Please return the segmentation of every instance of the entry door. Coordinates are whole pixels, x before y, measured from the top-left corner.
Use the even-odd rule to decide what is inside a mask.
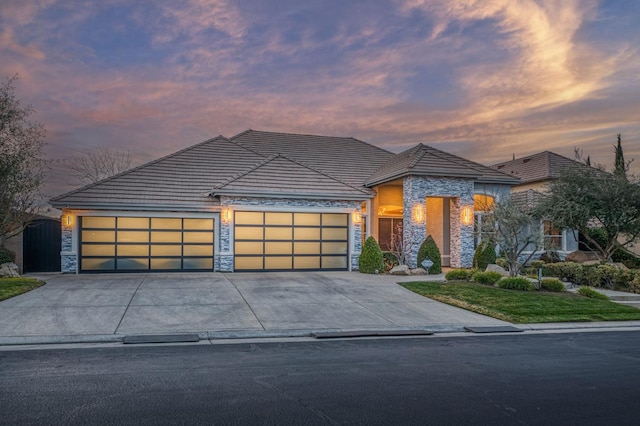
[[[443,266],[450,266],[450,205],[451,201],[450,198],[434,197],[428,197],[426,200],[426,222],[427,234],[433,237],[441,253],[441,261]]]

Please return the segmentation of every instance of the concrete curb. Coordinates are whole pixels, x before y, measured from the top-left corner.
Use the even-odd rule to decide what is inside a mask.
[[[474,335],[465,330],[465,326],[454,325],[446,326],[434,326],[395,328],[324,329],[298,330],[294,329],[288,330],[261,331],[249,330],[225,330],[172,333],[169,334],[197,334],[201,341],[239,341],[253,339],[273,339],[302,338],[311,338],[312,334],[325,333],[350,333],[364,331],[386,333],[400,332],[404,330],[412,331],[428,331],[438,334],[453,334]],[[127,335],[119,334],[111,334],[107,335],[73,335],[51,336],[30,336],[0,337],[0,346],[56,345],[65,344],[105,344],[122,343]],[[531,332],[570,332],[591,331],[640,330],[640,321],[614,321],[610,322],[556,323],[526,324],[513,324],[514,327]],[[154,333],[147,336],[161,335],[166,333]]]

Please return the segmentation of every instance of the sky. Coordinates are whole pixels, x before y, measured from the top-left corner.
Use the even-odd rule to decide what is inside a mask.
[[[640,171],[640,2],[636,0],[597,1],[593,0],[236,0],[133,1],[127,0],[1,0],[0,5],[0,78],[20,76],[15,85],[18,97],[37,111],[31,118],[47,126],[46,151],[53,167],[44,192],[51,197],[74,187],[73,179],[55,160],[105,148],[130,152],[137,163],[145,162],[221,134],[229,137],[247,129],[354,137],[397,153],[421,142],[487,165],[548,150],[573,158],[576,146],[595,162],[612,166],[617,133],[621,133],[626,159],[636,158],[631,169]]]

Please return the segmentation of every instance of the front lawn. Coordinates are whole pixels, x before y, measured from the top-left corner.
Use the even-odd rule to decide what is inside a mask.
[[[32,278],[20,277],[18,278],[0,278],[0,301],[28,292],[45,284],[46,283]]]
[[[465,282],[410,282],[401,284],[406,288],[414,292],[438,301],[502,320],[514,323],[531,323],[597,321],[632,320],[640,320],[640,309],[602,300],[592,299],[569,293],[528,292],[502,289]]]

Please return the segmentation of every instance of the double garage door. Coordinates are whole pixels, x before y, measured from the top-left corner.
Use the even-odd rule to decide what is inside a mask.
[[[212,271],[214,267],[214,218],[126,217],[80,217],[80,263],[79,268],[81,272],[146,271]],[[234,267],[235,271],[306,270],[348,270],[348,213],[320,213],[236,211],[234,221]]]
[[[234,270],[239,271],[300,270],[348,270],[348,215],[342,213],[250,212],[236,211],[235,215],[234,240]]]
[[[80,217],[80,270],[84,272],[101,271],[140,271],[144,270],[171,271],[191,270],[213,271],[214,239],[214,220],[210,218],[125,217]]]

